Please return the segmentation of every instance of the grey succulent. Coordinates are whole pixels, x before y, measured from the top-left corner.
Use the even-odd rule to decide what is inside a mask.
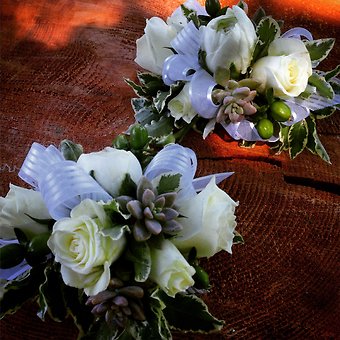
[[[234,80],[228,80],[225,89],[218,89],[213,91],[213,97],[215,101],[221,105],[218,111],[216,120],[219,124],[229,118],[232,123],[236,123],[242,121],[247,116],[255,114],[257,111],[256,107],[253,105],[252,101],[255,99],[257,92],[256,90],[252,90],[247,86],[242,86],[243,84]],[[247,84],[246,80],[242,81],[242,82]]]
[[[177,196],[177,192],[169,192],[158,195],[157,190],[146,177],[143,176],[138,183],[136,193],[136,198],[128,196],[120,196],[116,198],[122,210],[131,214],[135,221],[132,227],[132,233],[136,241],[146,241],[153,235],[158,235],[162,232],[169,235],[175,235],[182,230],[182,225],[175,220],[180,215],[175,205],[175,201]]]
[[[144,290],[142,287],[133,285],[131,286],[125,286],[124,282],[117,278],[110,279],[108,289],[88,298],[85,305],[92,306],[91,312],[97,317],[105,317],[105,320],[109,326],[117,326],[123,329],[129,319],[140,321],[145,321],[146,317],[144,312],[142,300],[144,296]]]

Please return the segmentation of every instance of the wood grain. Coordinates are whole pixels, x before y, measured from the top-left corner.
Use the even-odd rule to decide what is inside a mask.
[[[225,327],[220,334],[206,336],[186,335],[185,339],[335,339],[340,336],[340,305],[339,300],[340,268],[339,263],[340,233],[339,226],[340,158],[339,143],[340,119],[338,112],[329,119],[318,122],[321,139],[329,152],[333,165],[328,165],[311,154],[305,153],[292,162],[285,154],[274,155],[266,144],[250,149],[241,149],[223,133],[211,135],[204,144],[197,134],[191,133],[184,139],[184,144],[194,149],[199,157],[198,176],[214,172],[235,171],[234,175],[222,184],[222,188],[241,204],[237,209],[238,229],[245,237],[246,245],[234,247],[232,256],[222,252],[205,262],[214,288],[204,299],[214,314],[225,321]],[[121,0],[104,1],[66,0],[47,1],[39,0],[12,1],[3,0],[0,5],[1,80],[0,87],[1,108],[0,123],[0,194],[5,195],[10,182],[23,185],[16,175],[32,142],[37,141],[45,145],[58,143],[66,137],[84,145],[86,152],[100,149],[110,144],[115,135],[125,130],[134,121],[130,101],[133,93],[124,82],[124,77],[134,78],[138,66],[133,62],[135,55],[135,40],[143,34],[145,19],[155,15],[165,18],[182,2],[176,0],[155,2],[150,0],[128,2]],[[333,0],[326,2],[312,0],[303,2],[270,0],[249,1],[251,14],[260,5],[276,18],[284,18],[287,28],[301,26],[311,30],[315,37],[340,37],[339,5]],[[48,320],[44,324],[35,315],[38,307],[33,302],[27,304],[16,314],[1,321],[0,335],[4,339],[76,339],[77,332],[71,319],[61,325]],[[340,59],[339,43],[323,66],[325,70],[334,67]],[[183,339],[178,333],[174,339]]]

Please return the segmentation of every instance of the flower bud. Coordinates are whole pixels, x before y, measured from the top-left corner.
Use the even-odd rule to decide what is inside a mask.
[[[130,132],[130,144],[132,148],[133,149],[137,149],[137,150],[141,149],[145,146],[148,141],[148,132],[146,128],[143,126],[138,124],[133,126]]]
[[[291,110],[289,106],[282,101],[274,101],[270,106],[270,113],[271,117],[277,121],[282,122],[288,121],[291,115]]]

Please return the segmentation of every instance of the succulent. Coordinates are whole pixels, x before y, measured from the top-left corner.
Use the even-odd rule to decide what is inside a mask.
[[[96,317],[105,317],[105,320],[109,326],[116,326],[122,328],[126,326],[128,319],[132,319],[138,321],[145,321],[146,317],[144,312],[142,300],[144,296],[144,290],[142,287],[134,285],[126,286],[123,281],[117,278],[111,278],[108,289],[88,298],[85,304],[93,307],[91,311]]]
[[[182,225],[175,220],[179,215],[179,213],[174,203],[177,196],[177,192],[167,192],[158,195],[157,190],[146,177],[142,176],[137,186],[135,198],[128,196],[120,196],[115,199],[119,204],[123,212],[130,213],[135,221],[132,228],[132,233],[136,241],[146,241],[153,235],[158,235],[162,232],[169,235],[174,235],[182,230]]]
[[[216,119],[217,122],[220,123],[224,121],[228,118],[232,123],[236,123],[242,121],[246,116],[255,114],[257,110],[255,106],[252,103],[257,93],[256,90],[252,90],[247,86],[242,86],[244,82],[247,85],[247,81],[245,80],[238,82],[234,80],[228,80],[226,84],[225,89],[218,89],[213,91],[213,97],[215,101],[221,105],[218,111]]]

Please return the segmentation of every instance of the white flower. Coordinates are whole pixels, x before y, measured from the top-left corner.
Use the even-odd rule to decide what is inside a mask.
[[[71,211],[71,217],[59,220],[54,224],[52,234],[48,242],[48,245],[55,256],[55,261],[61,263],[61,273],[64,281],[67,285],[78,288],[84,288],[86,295],[94,295],[106,289],[109,283],[110,277],[110,273],[109,266],[121,255],[126,243],[124,232],[118,233],[114,238],[106,231],[115,229],[112,225],[110,219],[105,212],[103,206],[92,200],[84,200]]]
[[[176,293],[184,291],[195,283],[192,277],[195,273],[195,269],[188,263],[179,251],[170,241],[166,239],[162,241],[161,248],[155,247],[151,248],[151,257],[152,261],[150,279],[159,285],[161,289],[167,293],[170,296],[174,297]]]
[[[273,88],[274,92],[274,96],[281,98],[295,97],[299,95],[305,90],[308,83],[308,79],[312,73],[312,67],[309,53],[304,44],[301,40],[292,38],[280,38],[273,41],[270,45],[268,51],[268,56],[259,59],[254,65],[251,77],[262,83],[258,91],[263,93],[266,89]]]
[[[27,189],[10,184],[10,189],[6,196],[7,197],[0,197],[0,238],[7,239],[11,239],[16,238],[14,231],[14,228],[20,228],[29,238],[37,234],[43,233],[48,231],[48,227],[35,221],[28,216],[38,219],[51,219],[51,218],[41,196],[40,192],[35,191],[31,189]]]
[[[137,47],[135,62],[145,69],[157,74],[161,75],[164,61],[165,59],[173,54],[170,48],[170,42],[176,36],[177,32],[175,28],[166,24],[163,20],[157,17],[153,17],[146,21],[146,26],[144,30],[145,34],[136,41]]]
[[[183,225],[183,229],[172,241],[181,252],[189,252],[192,247],[196,248],[198,257],[210,257],[222,250],[227,250],[230,254],[234,236],[233,233],[236,226],[235,208],[238,204],[231,199],[223,190],[219,189],[215,183],[215,177],[213,177],[205,189],[197,195],[186,202],[182,202],[180,210],[181,215],[186,216],[178,221]]]
[[[97,182],[109,193],[113,196],[117,195],[121,185],[126,175],[129,174],[132,180],[137,183],[142,175],[142,170],[139,162],[132,152],[128,151],[115,149],[107,146],[104,150],[87,154],[83,154],[78,158],[78,163],[85,171],[89,173],[93,170],[93,175]]]
[[[201,47],[206,53],[206,62],[210,71],[214,73],[219,68],[228,69],[233,62],[238,72],[245,73],[251,61],[257,38],[253,24],[244,11],[239,6],[233,6],[232,9],[228,7],[226,14],[218,17],[210,21],[207,26],[200,26],[201,38]]]
[[[171,116],[173,116],[177,122],[181,117],[185,122],[189,124],[196,115],[196,113],[193,108],[191,104],[189,93],[190,83],[186,83],[185,85],[179,94],[175,97],[169,101],[168,106]]]

